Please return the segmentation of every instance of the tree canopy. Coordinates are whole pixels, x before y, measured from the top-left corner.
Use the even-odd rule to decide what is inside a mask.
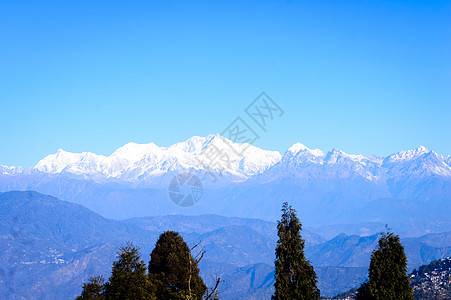
[[[275,252],[276,257],[275,262],[275,293],[272,298],[277,300],[294,299],[302,299],[311,300],[320,299],[320,292],[317,286],[317,276],[311,263],[305,258],[304,251],[304,241],[301,235],[302,226],[293,208],[285,202],[282,208],[282,216],[277,225],[279,239],[278,240]]]
[[[358,290],[356,299],[361,300],[371,299],[372,300],[384,300],[388,299],[397,300],[414,300],[413,292],[407,272],[407,259],[405,254],[403,245],[401,244],[399,236],[391,232],[387,228],[387,232],[381,234],[381,237],[378,242],[378,247],[372,252],[369,273],[369,280],[363,284]]]
[[[130,243],[125,246],[120,248],[117,256],[117,260],[113,264],[111,276],[108,283],[106,285],[106,291],[107,299],[135,300],[142,299],[156,299],[153,293],[153,285],[150,283],[146,274],[146,266],[139,252],[139,248]]]
[[[207,288],[199,274],[198,261],[191,254],[190,249],[178,232],[170,231],[166,231],[160,235],[155,247],[151,254],[148,270],[150,279],[155,284],[159,299],[184,299],[188,297],[191,299],[201,299],[206,292]]]

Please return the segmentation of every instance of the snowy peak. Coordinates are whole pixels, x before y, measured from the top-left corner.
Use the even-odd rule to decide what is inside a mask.
[[[337,177],[344,178],[354,176],[358,176],[370,181],[383,181],[389,178],[396,178],[396,180],[402,180],[412,175],[417,177],[421,177],[434,175],[445,176],[451,176],[451,168],[448,162],[449,156],[446,158],[422,146],[412,150],[402,151],[384,158],[373,155],[366,157],[362,155],[352,155],[338,149],[334,149],[325,154],[320,150],[312,150],[300,143],[297,143],[288,149],[283,158],[281,163],[269,174],[266,177],[270,178],[285,177],[289,176],[295,178],[310,178],[314,177],[323,178],[333,178]]]
[[[129,161],[136,161],[142,158],[145,154],[154,152],[160,150],[160,148],[153,143],[143,144],[139,144],[131,142],[115,150],[111,156],[116,158],[119,159],[125,159]]]
[[[296,143],[288,149],[288,152],[295,153],[297,153],[302,150],[311,150],[303,144],[299,142],[298,142]]]
[[[316,162],[320,161],[324,157],[324,153],[318,149],[313,149],[313,150],[298,142],[296,143],[287,150],[283,157],[283,162],[290,163],[299,163]]]
[[[324,159],[326,163],[338,163],[343,160],[342,159],[347,157],[347,154],[344,152],[338,149],[333,149],[327,153],[325,159]]]
[[[23,173],[23,171],[24,171],[22,167],[15,167],[13,166],[11,167],[0,165],[0,175],[14,175]]]
[[[423,146],[416,148],[416,149],[398,152],[389,156],[384,159],[382,166],[390,170],[390,174],[404,174],[404,176],[409,176],[413,175],[418,176],[428,176],[432,175],[451,176],[451,167],[447,162],[445,157],[436,153],[435,151],[430,150]]]
[[[297,155],[295,154],[306,153],[311,154],[311,155],[319,157],[324,156],[324,154],[321,150],[317,149],[311,149],[305,146],[305,145],[298,142],[297,142],[287,150],[287,153],[289,153],[293,156]]]
[[[309,177],[340,177],[359,176],[369,180],[383,180],[387,178],[406,178],[411,175],[418,176],[428,176],[432,175],[451,176],[451,156],[444,157],[422,146],[412,150],[402,151],[383,158],[375,156],[352,155],[336,148],[324,154],[320,149],[311,149],[300,143],[296,143],[289,148],[282,157],[279,152],[264,150],[249,144],[234,142],[217,134],[212,134],[205,137],[195,136],[183,142],[176,143],[168,147],[160,147],[153,143],[143,144],[129,143],[119,148],[109,156],[98,155],[90,152],[76,153],[67,152],[61,149],[38,162],[34,169],[23,170],[19,168],[0,166],[0,174],[10,175],[33,171],[89,179],[101,182],[109,181],[130,182],[140,184],[155,183],[161,178],[173,177],[174,173],[206,171],[220,174],[233,181],[243,181],[265,173],[265,178],[294,177],[304,178]]]
[[[234,176],[243,177],[250,177],[261,173],[281,160],[281,156],[279,152],[275,151],[267,151],[246,143],[235,143],[219,135],[209,135],[206,139],[196,157],[197,160],[200,161],[200,165],[205,165],[214,170],[228,173]]]
[[[425,153],[430,151],[429,149],[421,145],[417,148],[413,150],[416,151],[418,153]]]
[[[348,154],[341,150],[337,149],[333,149],[332,151],[328,152],[324,160],[326,162],[324,163],[333,164],[341,163],[347,160],[353,161],[356,162],[360,162],[364,160],[369,160],[362,155],[352,155]]]
[[[218,138],[222,136],[217,134],[215,135],[211,134],[206,137],[202,137],[196,136],[192,137],[184,142],[177,143],[169,147],[168,148],[168,149],[191,153],[199,153],[203,151],[213,140]]]
[[[423,146],[419,146],[418,148],[412,150],[402,151],[396,153],[389,156],[384,160],[387,162],[392,162],[390,163],[397,162],[402,162],[407,160],[411,160],[419,157],[420,156],[430,152],[430,150]]]
[[[59,148],[56,153],[49,155],[40,161],[38,163],[35,167],[39,171],[52,174],[59,173],[63,171],[65,167],[76,162],[81,158],[81,154],[67,152]]]
[[[111,178],[136,182],[146,180],[169,173],[203,169],[226,173],[231,176],[244,179],[264,171],[281,160],[281,155],[276,151],[267,151],[248,144],[241,144],[235,143],[219,135],[210,135],[206,137],[193,137],[184,142],[177,143],[169,147],[159,147],[153,143],[145,144],[129,143],[119,148],[108,157],[87,152],[81,153],[72,153],[60,150],[37,163],[35,169],[41,172],[53,174],[63,173],[103,181]]]

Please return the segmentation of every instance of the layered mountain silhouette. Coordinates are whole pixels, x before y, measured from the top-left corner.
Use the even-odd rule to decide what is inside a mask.
[[[89,153],[71,153],[61,150],[41,160],[34,168],[26,169],[1,166],[0,171],[0,191],[33,190],[85,206],[106,217],[116,219],[173,214],[194,215],[205,214],[257,218],[274,221],[279,217],[279,209],[282,202],[287,201],[296,208],[304,224],[310,227],[320,227],[339,224],[355,224],[346,234],[366,229],[358,224],[389,224],[399,233],[410,236],[451,230],[449,215],[451,211],[451,159],[421,146],[413,150],[402,151],[385,157],[354,155],[335,149],[325,153],[317,149],[313,150],[297,142],[282,155],[275,151],[263,150],[251,145],[235,143],[219,135],[211,135],[206,137],[195,137],[168,147],[159,147],[152,143],[143,145],[130,143],[118,149],[110,157]],[[168,195],[168,183],[179,173],[190,172],[198,177],[203,185],[202,197],[196,205],[187,208],[178,206],[171,201]]]
[[[0,277],[0,299],[59,299],[74,298],[81,290],[81,285],[91,275],[103,275],[108,278],[117,249],[127,241],[134,241],[141,249],[143,259],[147,262],[159,234],[165,230],[178,230],[190,246],[200,241],[207,251],[200,267],[202,275],[207,282],[217,274],[227,281],[220,287],[222,299],[234,299],[246,293],[252,300],[267,297],[272,294],[274,249],[277,237],[275,223],[261,220],[211,215],[193,216],[181,216],[177,215],[128,219],[121,221],[107,219],[82,206],[35,192],[34,191],[0,193],[1,252]],[[319,276],[319,285],[324,295],[331,296],[359,285],[366,277],[370,254],[376,245],[377,233],[365,237],[341,234],[330,240],[308,230],[303,230],[302,234],[306,241],[306,257],[312,261]],[[430,234],[415,238],[403,238],[410,269],[433,260],[451,255],[451,232],[446,233]]]

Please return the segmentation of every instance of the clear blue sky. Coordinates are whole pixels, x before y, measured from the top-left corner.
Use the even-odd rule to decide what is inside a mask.
[[[262,133],[255,146],[283,152],[296,141],[327,151],[336,147],[353,154],[373,154],[383,155],[423,145],[447,156],[451,150],[451,1],[322,1],[232,1],[178,2],[96,1],[0,1],[0,164],[31,167],[40,159],[60,148],[75,152],[89,151],[107,155],[129,141],[167,146],[194,136],[221,132],[262,91],[266,91],[285,111],[284,116],[270,124],[267,133]]]

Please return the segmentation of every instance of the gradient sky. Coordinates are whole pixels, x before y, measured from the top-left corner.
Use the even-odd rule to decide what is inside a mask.
[[[0,164],[31,167],[40,159],[60,148],[74,152],[88,151],[106,155],[130,141],[168,146],[196,135],[202,136],[220,132],[239,115],[244,116],[244,108],[264,90],[284,109],[285,115],[269,124],[266,134],[254,126],[261,137],[254,145],[283,152],[297,141],[324,151],[339,148],[349,153],[385,155],[423,145],[442,154],[451,155],[451,1],[322,1],[223,1],[188,2],[88,1],[0,1]]]

